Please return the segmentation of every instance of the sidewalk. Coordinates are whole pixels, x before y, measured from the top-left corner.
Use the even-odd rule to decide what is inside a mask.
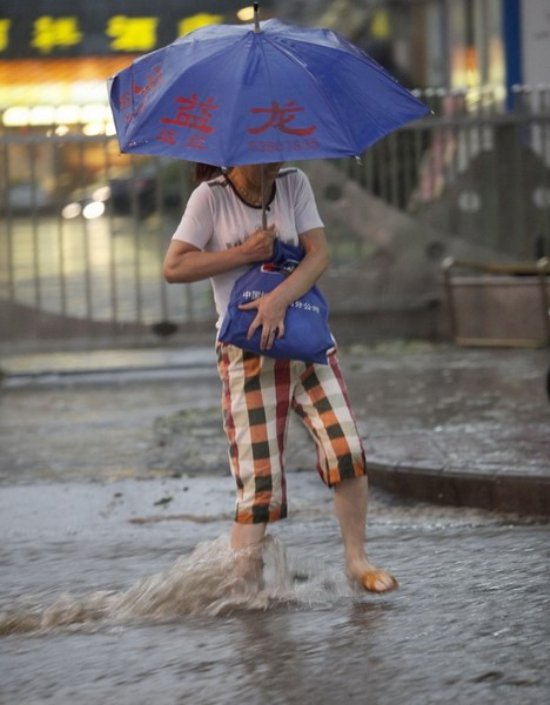
[[[465,349],[452,346],[397,342],[341,349],[340,356],[360,431],[365,440],[371,484],[412,499],[459,506],[470,506],[537,516],[550,516],[550,406],[545,387],[549,359],[548,350]],[[184,349],[121,350],[5,357],[0,361],[5,391],[69,383],[72,389],[96,383],[149,379],[204,378],[218,384],[212,347],[192,347]],[[123,387],[118,383],[117,394],[123,393]]]

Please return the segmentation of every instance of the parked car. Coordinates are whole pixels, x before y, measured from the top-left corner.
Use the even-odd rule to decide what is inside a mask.
[[[39,184],[25,183],[12,184],[7,190],[6,199],[6,210],[10,213],[19,215],[24,214],[31,214],[37,211],[43,212],[53,210],[55,206],[55,200],[52,194]]]
[[[112,175],[106,182],[91,184],[77,189],[71,193],[69,199],[62,209],[62,216],[67,219],[82,217],[92,219],[108,214],[120,216],[136,216],[144,218],[159,210],[178,208],[182,207],[182,197],[180,185],[177,180],[167,178],[162,169],[157,168],[153,165],[146,165],[138,170],[125,170]]]

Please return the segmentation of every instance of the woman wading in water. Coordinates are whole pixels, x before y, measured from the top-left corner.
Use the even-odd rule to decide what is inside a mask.
[[[385,592],[398,587],[393,575],[370,564],[365,551],[365,540],[368,494],[365,455],[350,407],[336,353],[330,354],[325,365],[259,355],[216,341],[218,368],[223,387],[224,428],[228,438],[230,463],[237,490],[236,510],[230,538],[231,548],[243,555],[260,554],[267,524],[287,517],[287,502],[283,460],[287,421],[291,410],[297,413],[310,431],[317,448],[317,467],[323,481],[334,490],[334,507],[345,549],[346,572],[350,579],[370,592]],[[251,265],[271,258],[275,238],[303,247],[306,255],[293,272],[275,290],[243,306],[256,312],[248,335],[261,328],[261,348],[268,353],[276,338],[285,335],[285,314],[288,307],[314,285],[329,264],[326,236],[309,182],[302,171],[277,164],[238,166],[227,171],[197,164],[198,186],[192,194],[165,256],[164,273],[167,281],[181,284],[210,278],[220,325],[226,311],[233,284]],[[263,228],[261,224],[262,204],[267,208],[271,225]],[[250,569],[253,573],[259,562],[250,561]]]

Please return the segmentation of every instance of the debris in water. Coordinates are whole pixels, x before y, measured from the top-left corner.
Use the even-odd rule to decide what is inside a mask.
[[[173,495],[168,495],[154,502],[154,506],[166,506],[171,502],[173,501],[174,497]]]

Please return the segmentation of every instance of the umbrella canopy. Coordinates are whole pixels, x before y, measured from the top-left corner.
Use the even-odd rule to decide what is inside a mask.
[[[220,166],[225,166],[359,155],[372,144],[401,126],[428,113],[429,109],[404,88],[370,57],[336,33],[328,30],[297,27],[272,19],[264,22],[247,25],[215,25],[201,28],[165,47],[143,56],[111,79],[109,89],[111,106],[122,152],[168,156]]]

